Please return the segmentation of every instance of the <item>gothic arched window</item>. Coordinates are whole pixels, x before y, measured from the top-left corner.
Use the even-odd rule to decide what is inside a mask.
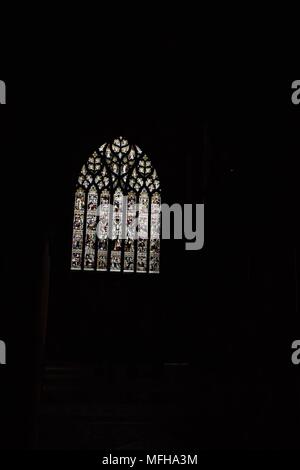
[[[153,167],[147,155],[136,145],[130,145],[126,139],[121,137],[110,143],[104,144],[88,158],[87,163],[83,165],[76,187],[75,198],[71,270],[89,270],[123,272],[159,273],[160,261],[160,213],[161,207],[160,184],[156,171]]]

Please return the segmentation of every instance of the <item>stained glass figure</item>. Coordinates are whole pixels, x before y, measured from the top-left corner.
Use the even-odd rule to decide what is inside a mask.
[[[124,272],[134,272],[135,260],[135,241],[137,238],[137,198],[135,193],[132,191],[128,194],[127,201],[127,209],[126,213],[127,219],[127,223],[126,227],[127,231],[126,237],[124,245]]]
[[[151,213],[150,246],[150,260],[149,273],[159,273],[160,246],[160,240],[161,218],[160,210],[161,206],[161,199],[159,193],[153,193],[151,200]]]
[[[139,204],[138,229],[137,257],[137,272],[147,272],[147,262],[148,240],[148,228],[149,206],[149,197],[147,191],[144,189],[140,195]]]
[[[85,213],[85,191],[81,188],[77,188],[75,195],[75,200],[73,228],[72,258],[71,265],[72,269],[77,270],[81,270],[82,266],[83,242],[84,215]]]
[[[110,271],[121,271],[122,244],[123,237],[122,236],[123,225],[124,197],[122,192],[120,188],[118,188],[114,195],[113,202],[112,228],[112,239],[111,260],[111,264]]]
[[[110,194],[108,190],[103,190],[100,196],[99,216],[99,220],[97,229],[98,247],[97,270],[102,271],[106,271],[108,267],[108,243],[109,227],[110,205],[109,207],[110,199]]]
[[[95,186],[92,186],[88,192],[87,203],[86,225],[85,248],[85,255],[84,270],[94,270],[95,266],[95,259],[96,237],[96,225],[97,219],[98,197],[98,192]]]

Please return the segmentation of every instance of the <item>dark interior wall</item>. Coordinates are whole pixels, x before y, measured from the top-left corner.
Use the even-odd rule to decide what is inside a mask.
[[[288,426],[289,411],[294,417],[292,429],[297,431],[299,419],[298,401],[299,379],[290,362],[290,344],[297,337],[299,329],[299,311],[296,304],[296,274],[299,270],[294,253],[299,254],[298,209],[299,191],[297,165],[300,147],[295,111],[287,112],[288,103],[269,102],[260,86],[248,92],[246,101],[241,101],[240,87],[233,76],[219,96],[213,83],[209,88],[204,80],[193,86],[166,86],[166,79],[156,80],[161,92],[152,103],[145,90],[135,92],[133,102],[128,92],[125,105],[120,98],[104,104],[103,87],[93,93],[86,90],[87,108],[70,105],[75,95],[65,82],[55,93],[62,104],[60,110],[31,103],[31,109],[15,109],[1,116],[1,150],[4,194],[7,201],[3,208],[2,252],[3,282],[3,305],[1,309],[1,335],[7,340],[9,368],[1,371],[1,408],[4,436],[10,445],[28,446],[32,433],[35,397],[33,390],[39,373],[37,351],[39,306],[44,242],[49,239],[51,264],[49,315],[46,360],[54,359],[89,360],[105,356],[132,359],[143,357],[194,362],[199,378],[213,370],[216,388],[222,384],[233,392],[242,381],[246,381],[249,410],[261,408],[261,398],[254,388],[263,381],[270,398],[270,414],[279,413],[283,432]],[[162,182],[166,202],[205,202],[205,248],[200,252],[186,252],[182,242],[164,243],[162,254],[162,273],[158,278],[114,276],[90,273],[69,273],[74,183],[79,170],[89,153],[101,143],[118,134],[123,134],[146,150],[157,168]],[[280,81],[273,89],[288,89],[290,83]],[[64,101],[66,92],[70,103]],[[213,398],[209,405],[214,408]]]
[[[73,127],[68,127],[71,136],[63,139],[67,146],[62,151],[67,157],[63,161],[64,180],[58,188],[53,200],[48,201],[53,214],[49,226],[52,265],[48,344],[50,357],[84,358],[98,360],[112,356],[116,359],[128,356],[135,360],[137,356],[148,360],[155,357],[161,360],[168,357],[178,357],[188,355],[185,349],[187,334],[183,334],[187,323],[183,318],[189,302],[184,293],[188,277],[186,273],[184,245],[182,241],[162,241],[162,273],[158,276],[97,273],[74,273],[69,270],[71,252],[70,239],[72,232],[73,201],[74,185],[80,169],[90,153],[104,142],[119,134],[138,144],[150,157],[161,179],[163,201],[171,204],[189,202],[193,191],[197,191],[198,203],[203,196],[197,178],[193,187],[193,179],[201,166],[203,154],[203,127],[201,122],[196,144],[189,137],[190,130],[185,127],[180,114],[163,119],[160,115],[134,114],[125,116],[110,116],[104,120],[93,117],[83,124],[80,118]],[[186,162],[190,159],[192,168],[188,168]],[[56,155],[56,169],[60,159]]]
[[[59,125],[57,134],[51,145],[51,165],[52,177],[48,178],[50,198],[48,228],[50,234],[52,265],[48,352],[57,357],[93,357],[134,355],[136,351],[145,356],[200,361],[204,369],[239,367],[245,362],[256,371],[265,357],[267,368],[276,368],[277,360],[268,362],[269,336],[279,337],[282,332],[281,308],[289,309],[290,314],[295,308],[294,271],[293,225],[295,186],[288,184],[290,171],[283,167],[279,156],[284,154],[288,166],[293,160],[288,126],[278,112],[266,122],[264,113],[254,121],[236,102],[230,101],[235,112],[226,120],[226,106],[214,108],[204,107],[199,115],[192,114],[188,109],[147,108],[140,112],[107,112],[104,118],[94,113],[79,112]],[[199,252],[186,252],[181,241],[163,242],[162,273],[158,278],[90,273],[70,273],[69,267],[74,185],[79,169],[91,151],[116,134],[125,135],[147,151],[159,173],[163,188],[163,197],[166,202],[205,202],[205,248]],[[55,194],[50,190],[55,177]],[[59,139],[59,150],[55,139]]]

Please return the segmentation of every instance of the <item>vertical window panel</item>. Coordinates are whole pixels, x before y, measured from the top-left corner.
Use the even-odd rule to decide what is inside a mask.
[[[84,270],[94,270],[95,266],[95,260],[96,238],[96,228],[97,214],[98,198],[98,194],[97,190],[94,185],[88,192],[87,204],[86,223],[85,250],[84,265]]]
[[[140,194],[139,203],[139,208],[138,231],[137,254],[137,272],[147,272],[147,262],[148,240],[148,231],[149,209],[149,199],[148,194],[145,190]]]
[[[108,236],[109,232],[110,200],[110,194],[108,190],[103,190],[100,196],[100,205],[99,220],[97,229],[98,243],[97,266],[97,270],[102,271],[107,271],[108,265]]]
[[[85,213],[85,192],[82,188],[78,188],[75,194],[74,216],[73,223],[73,232],[72,247],[72,251],[71,270],[81,270],[82,264],[83,242],[84,215]]]
[[[150,250],[149,273],[159,273],[160,267],[160,242],[161,220],[161,199],[159,193],[154,193],[151,199],[151,223],[150,246]]]
[[[112,240],[110,270],[116,272],[121,271],[122,247],[122,236],[123,222],[124,210],[123,212],[124,199],[122,191],[119,188],[114,194],[113,203],[112,226]]]
[[[135,192],[129,192],[127,199],[127,211],[126,218],[127,216],[126,233],[126,237],[124,245],[124,272],[134,272],[135,252],[135,245],[137,224],[137,220],[136,215],[137,211],[136,204],[137,200]]]

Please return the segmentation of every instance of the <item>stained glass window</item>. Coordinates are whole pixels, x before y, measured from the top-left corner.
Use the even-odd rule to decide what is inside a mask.
[[[148,157],[138,146],[130,144],[126,139],[119,137],[111,143],[104,144],[90,156],[83,166],[78,179],[75,195],[71,270],[107,271],[116,272],[158,273],[160,268],[160,211],[161,207],[160,184],[157,173]]]

